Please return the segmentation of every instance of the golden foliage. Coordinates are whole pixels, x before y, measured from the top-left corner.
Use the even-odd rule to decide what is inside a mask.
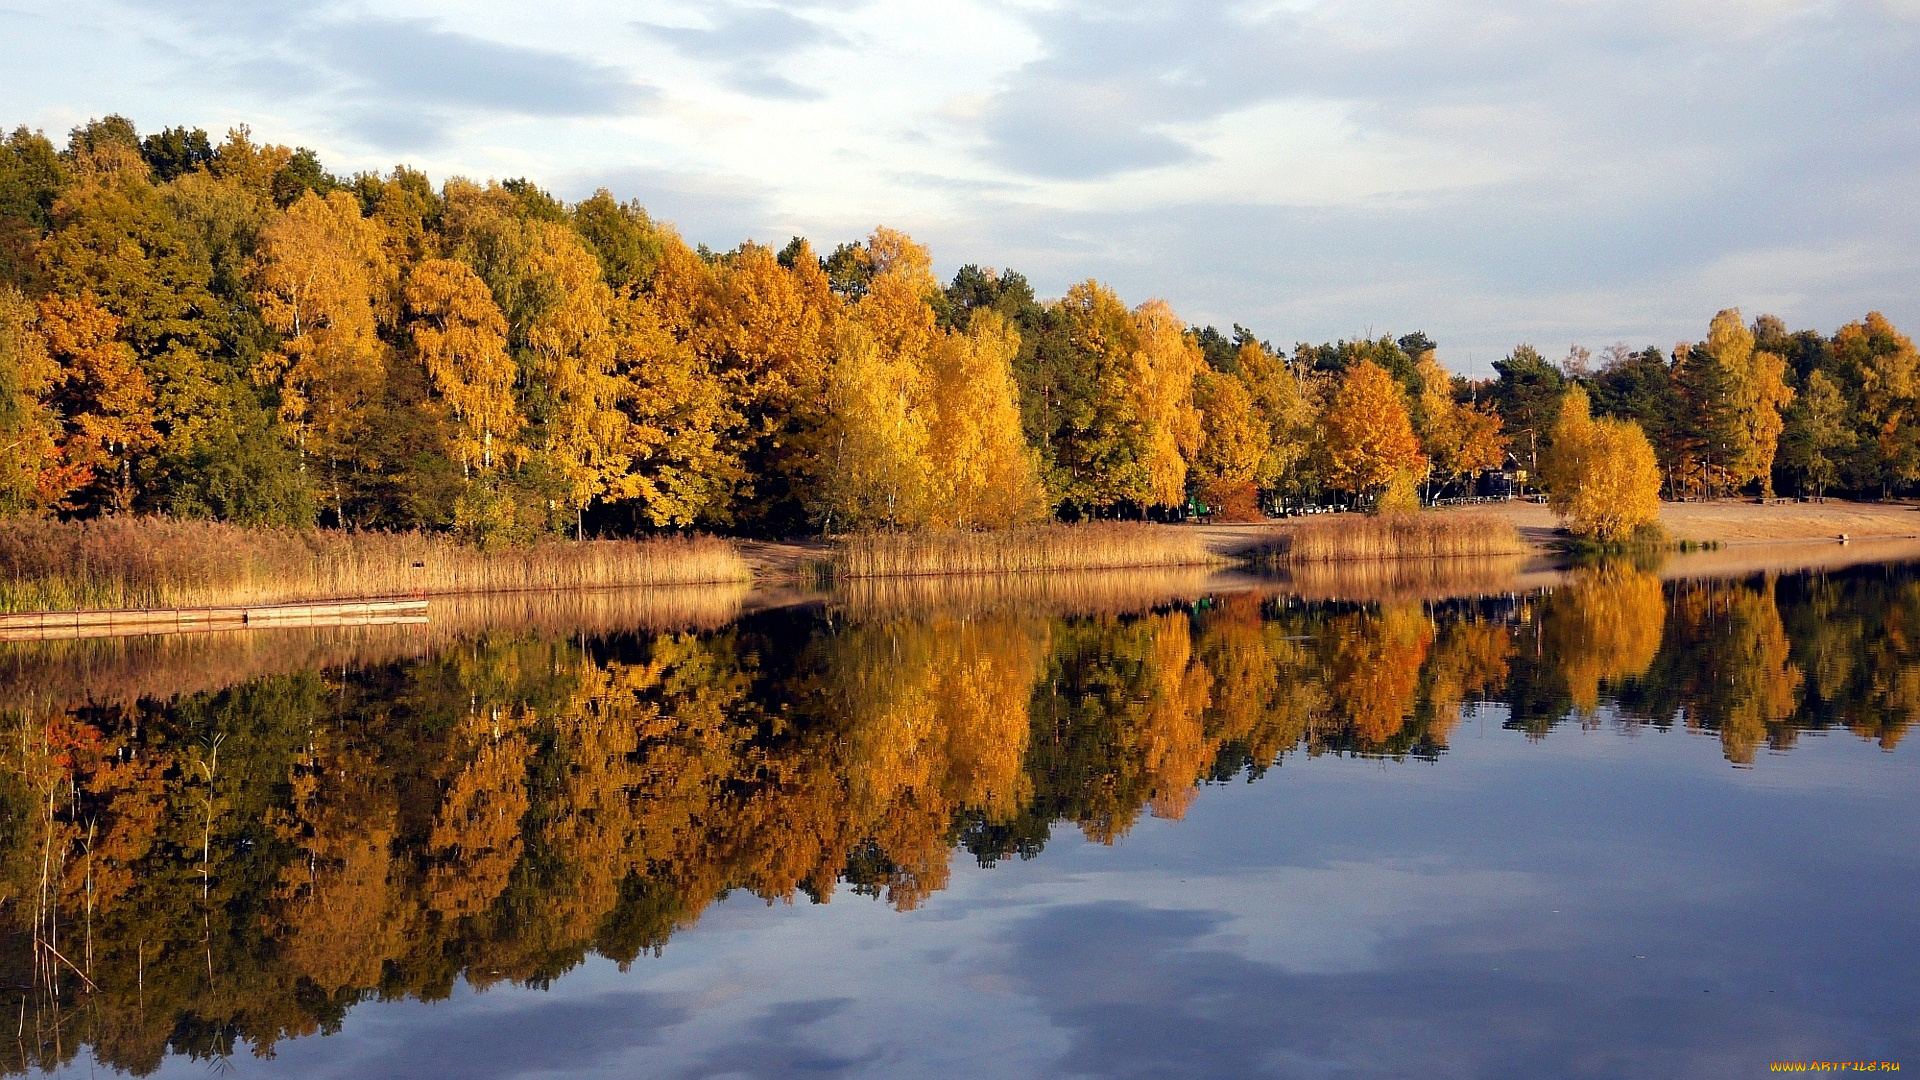
[[[1730,400],[1735,422],[1734,459],[1727,464],[1736,485],[1759,479],[1764,497],[1772,497],[1772,470],[1779,439],[1784,427],[1783,410],[1794,400],[1795,392],[1786,382],[1786,359],[1774,353],[1756,349],[1753,333],[1745,324],[1738,308],[1720,311],[1711,322],[1706,348],[1730,375]]]
[[[935,527],[1003,529],[1036,523],[1047,514],[1046,494],[1040,482],[1038,457],[1024,439],[1012,364],[1020,346],[1019,333],[994,311],[975,312],[965,334],[949,334],[936,346],[932,358],[933,417],[928,448],[931,491],[927,521]]]
[[[1129,385],[1135,419],[1143,430],[1147,486],[1144,501],[1166,506],[1184,502],[1188,461],[1194,457],[1202,441],[1201,416],[1194,404],[1194,380],[1205,364],[1197,344],[1186,334],[1184,325],[1164,301],[1154,300],[1141,305],[1132,313],[1136,342]]]
[[[1435,471],[1445,478],[1464,476],[1500,467],[1504,461],[1509,439],[1502,433],[1503,421],[1489,404],[1468,405],[1455,401],[1451,393],[1452,377],[1430,350],[1419,358],[1417,367],[1422,387],[1419,404],[1422,423],[1421,438],[1423,448]]]
[[[1370,495],[1382,489],[1402,470],[1423,476],[1427,465],[1414,434],[1402,390],[1386,370],[1364,358],[1349,367],[1323,415],[1325,465],[1323,475],[1328,486],[1359,495]]]
[[[60,366],[63,378],[52,397],[69,429],[63,452],[70,461],[90,471],[107,474],[116,485],[115,508],[128,508],[127,474],[137,453],[159,444],[154,392],[131,347],[119,339],[120,321],[84,294],[76,299],[50,295],[39,303],[39,326],[48,356]]]
[[[1237,357],[1239,377],[1247,389],[1252,406],[1268,427],[1268,447],[1255,478],[1262,487],[1274,490],[1291,490],[1300,486],[1304,479],[1309,458],[1316,437],[1317,407],[1308,391],[1283,360],[1255,342],[1243,343]]]
[[[1546,473],[1550,504],[1577,536],[1619,542],[1658,521],[1661,475],[1652,447],[1636,422],[1611,418],[1591,419],[1586,393],[1576,386],[1566,393],[1554,431],[1554,450]]]
[[[1667,610],[1662,586],[1655,575],[1615,562],[1602,567],[1575,569],[1568,584],[1553,594],[1543,611],[1541,635],[1544,646],[1564,679],[1576,709],[1589,716],[1597,709],[1602,686],[1615,687],[1622,681],[1645,674],[1659,652]]]
[[[1260,478],[1273,449],[1273,434],[1257,409],[1245,382],[1239,377],[1202,369],[1194,382],[1194,402],[1201,411],[1203,438],[1194,464],[1203,484],[1219,490],[1251,485]]]
[[[280,349],[263,357],[257,374],[281,386],[281,417],[293,426],[308,450],[332,461],[350,456],[367,407],[385,374],[386,350],[376,331],[381,317],[389,315],[394,273],[386,258],[377,226],[362,217],[357,200],[343,191],[324,197],[308,192],[261,232],[255,263],[255,299],[267,326],[285,336]]]
[[[453,452],[464,468],[486,470],[516,461],[520,455],[514,440],[525,423],[512,392],[518,372],[506,348],[507,325],[486,285],[466,264],[446,259],[428,259],[412,266],[403,292],[414,349],[459,425]]]
[[[68,376],[49,355],[39,330],[35,308],[15,287],[0,284],[0,515],[40,513],[59,505],[80,478],[70,468],[63,468],[60,419],[49,406],[48,397],[55,384]]]

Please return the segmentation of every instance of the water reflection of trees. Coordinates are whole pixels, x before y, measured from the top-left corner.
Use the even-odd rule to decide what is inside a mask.
[[[1260,776],[1293,753],[1436,757],[1467,706],[1501,702],[1513,726],[1544,737],[1562,722],[1678,725],[1716,735],[1735,764],[1809,729],[1843,727],[1893,747],[1920,706],[1920,583],[1903,570],[1665,585],[1632,567],[1585,569],[1548,594],[1432,604],[1339,605],[1239,594],[1130,614],[1064,617],[997,603],[978,610],[763,613],[722,629],[566,639],[535,633],[483,634],[421,655],[249,677],[224,690],[10,711],[0,748],[0,916],[9,935],[0,973],[25,1026],[18,1069],[67,1061],[85,1044],[111,1066],[150,1071],[168,1050],[211,1058],[337,1027],[349,1006],[370,997],[444,998],[458,980],[544,983],[595,952],[629,964],[735,889],[771,901],[827,901],[841,888],[910,909],[944,886],[956,850],[983,862],[1036,855],[1063,824],[1100,843],[1123,837],[1143,815],[1181,817],[1200,783]]]

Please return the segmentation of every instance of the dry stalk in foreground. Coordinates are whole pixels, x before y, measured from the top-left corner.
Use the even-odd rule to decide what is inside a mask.
[[[420,533],[352,533],[245,529],[216,523],[145,518],[116,518],[85,522],[0,520],[0,611],[171,608],[452,593],[534,590],[551,591],[747,580],[751,572],[732,545],[714,538],[539,543],[531,547],[483,551],[449,537]]]
[[[1230,561],[1210,551],[1201,533],[1175,527],[1119,523],[1097,523],[1076,525],[1056,525],[996,532],[935,531],[863,533],[841,540],[834,553],[830,573],[839,578],[990,574],[1153,567],[1223,565]]]

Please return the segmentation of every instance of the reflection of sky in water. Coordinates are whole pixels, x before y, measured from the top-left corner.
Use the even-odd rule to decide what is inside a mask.
[[[1179,822],[1146,819],[1112,848],[1058,835],[1040,858],[981,871],[962,858],[947,889],[906,914],[843,892],[829,905],[767,905],[739,892],[626,972],[595,958],[542,991],[505,986],[439,1003],[365,1003],[349,1012],[339,1035],[282,1041],[272,1061],[235,1057],[237,1074],[315,1077],[1214,1076],[1753,1076],[1775,1059],[1920,1060],[1920,859],[1912,823],[1920,806],[1920,760],[1909,746],[1889,753],[1848,735],[1805,735],[1790,755],[1762,755],[1754,770],[1729,770],[1717,740],[1674,732],[1563,729],[1542,742],[1500,727],[1500,710],[1484,710],[1457,730],[1439,763],[1295,757],[1261,781],[1209,787]],[[204,1075],[208,1065],[174,1058],[160,1075]]]

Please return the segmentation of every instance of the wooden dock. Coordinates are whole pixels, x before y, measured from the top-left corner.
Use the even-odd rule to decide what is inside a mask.
[[[331,601],[266,605],[153,610],[114,610],[0,614],[0,641],[39,640],[171,634],[268,627],[404,624],[426,624],[428,603],[425,599],[385,600]]]

